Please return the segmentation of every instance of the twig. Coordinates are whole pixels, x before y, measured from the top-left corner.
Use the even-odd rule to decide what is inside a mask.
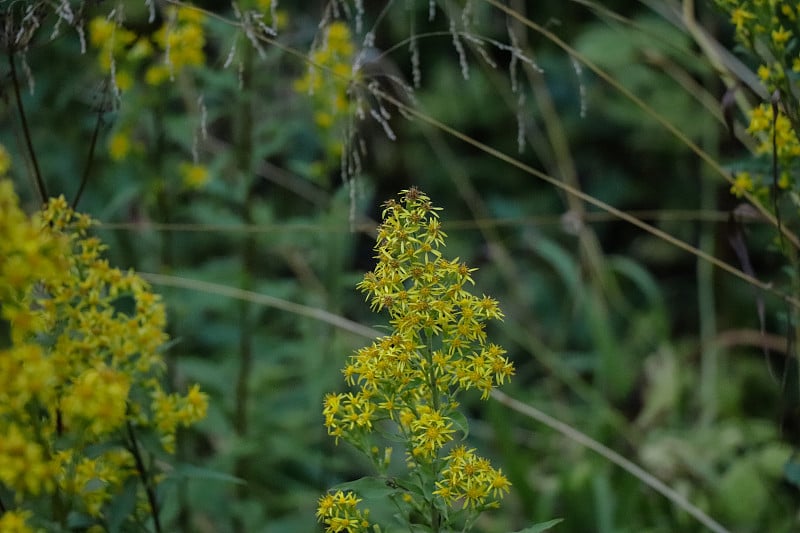
[[[583,433],[535,408],[494,389],[490,394],[494,399],[513,410],[539,422],[560,433],[575,442],[594,451],[607,460],[615,464],[661,494],[693,517],[710,530],[716,533],[730,533],[730,531],[721,525],[677,492],[636,464]]]
[[[11,77],[18,111],[20,118],[24,136],[31,161],[34,168],[34,178],[38,194],[43,205],[47,200],[48,196],[46,188],[41,176],[37,158],[34,150],[23,104],[20,92],[19,81],[16,70],[13,51],[9,51],[8,56]]]
[[[86,161],[80,184],[75,196],[71,204],[72,210],[76,209],[88,180],[90,173],[99,134],[103,121],[104,106],[107,93],[107,80],[103,87],[103,102],[99,108],[97,114],[97,118],[92,136]]]

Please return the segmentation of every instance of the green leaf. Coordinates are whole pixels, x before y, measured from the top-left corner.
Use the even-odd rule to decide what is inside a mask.
[[[462,440],[465,440],[469,434],[469,427],[468,422],[465,416],[460,412],[454,410],[447,415],[453,422],[454,426],[463,434]]]
[[[793,459],[785,464],[784,469],[784,476],[787,481],[797,487],[800,487],[800,464]]]
[[[109,533],[116,533],[121,531],[126,520],[134,514],[137,500],[137,492],[139,485],[139,480],[135,477],[131,477],[125,483],[123,491],[112,500],[107,512],[108,528]]]
[[[563,518],[559,518],[548,521],[536,524],[525,529],[519,531],[514,533],[539,533],[550,529],[564,520]]]
[[[350,490],[357,493],[365,499],[372,499],[386,497],[399,491],[390,479],[381,477],[368,476],[352,481],[343,483],[335,486],[331,489],[338,490]]]

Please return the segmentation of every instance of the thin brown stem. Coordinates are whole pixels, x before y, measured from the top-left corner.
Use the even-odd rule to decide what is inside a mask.
[[[103,120],[104,106],[107,93],[107,81],[103,88],[104,97],[103,102],[98,110],[94,130],[90,142],[89,150],[78,190],[71,204],[72,210],[76,209],[88,181],[91,170],[91,166],[93,161],[100,130],[103,124]]]
[[[13,51],[9,51],[8,56],[8,61],[10,69],[10,74],[15,97],[17,110],[19,115],[24,137],[29,155],[34,171],[34,180],[39,198],[43,205],[47,201],[48,195],[44,182],[43,182],[36,155],[33,145],[21,95],[19,79],[17,73],[15,64]]]

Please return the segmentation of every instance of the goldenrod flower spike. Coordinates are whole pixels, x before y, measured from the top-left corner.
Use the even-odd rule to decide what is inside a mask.
[[[112,268],[102,256],[106,245],[88,233],[94,223],[89,217],[72,211],[63,197],[52,199],[39,214],[29,217],[22,212],[10,182],[0,178],[0,319],[8,323],[11,346],[0,351],[0,494],[12,494],[12,501],[1,501],[0,531],[28,531],[28,519],[62,522],[69,513],[80,513],[100,523],[114,498],[122,492],[128,479],[137,475],[151,491],[151,476],[142,470],[137,434],[154,434],[167,452],[172,452],[177,428],[190,426],[205,417],[208,398],[194,385],[186,395],[164,393],[160,382],[165,367],[162,352],[165,341],[166,314],[161,300],[137,274]],[[51,501],[63,502],[51,511],[62,516],[41,516],[21,509],[46,510]]]
[[[400,199],[385,202],[375,248],[376,267],[357,285],[375,312],[388,312],[392,332],[354,353],[343,370],[345,381],[355,392],[327,394],[323,407],[324,423],[330,435],[348,441],[370,458],[380,474],[385,474],[390,464],[391,450],[380,453],[378,437],[403,441],[408,474],[404,481],[398,482],[395,503],[408,511],[426,512],[430,523],[437,531],[441,521],[457,515],[450,511],[460,509],[470,515],[495,506],[511,487],[509,481],[485,459],[476,455],[474,450],[452,444],[459,432],[466,432],[466,420],[457,410],[459,392],[477,388],[486,400],[492,388],[505,382],[515,372],[502,347],[488,342],[484,324],[503,317],[496,299],[471,294],[473,269],[456,259],[444,258],[446,233],[440,227],[439,210],[422,191],[412,188],[401,192]],[[366,520],[366,515],[353,515],[357,499],[334,504],[345,497],[340,490],[322,497],[317,515],[330,532],[345,531],[344,522],[357,518]],[[401,488],[413,485],[424,488],[422,493]]]

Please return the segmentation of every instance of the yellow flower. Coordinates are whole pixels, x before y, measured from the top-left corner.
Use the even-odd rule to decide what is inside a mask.
[[[195,384],[188,390],[185,400],[185,406],[182,412],[182,423],[187,426],[202,419],[206,416],[208,405],[208,398],[206,394],[200,391],[199,385]]]
[[[153,34],[153,40],[164,53],[166,63],[177,73],[186,66],[197,66],[205,63],[205,55],[203,49],[205,45],[205,36],[202,24],[204,17],[199,11],[182,7],[178,12],[177,23],[167,23]]]
[[[331,114],[323,111],[320,111],[314,114],[314,121],[316,125],[323,129],[327,129],[331,127],[333,123],[333,118]]]
[[[318,520],[326,525],[326,532],[333,533],[362,533],[370,530],[368,518],[369,512],[359,510],[356,505],[362,500],[356,497],[354,493],[339,490],[332,494],[328,493],[319,499],[316,515]]]
[[[742,197],[746,193],[752,192],[754,188],[752,178],[748,172],[740,172],[736,177],[729,191],[737,197]]]
[[[103,17],[94,17],[89,24],[89,29],[90,43],[95,47],[100,48],[106,45],[111,40],[116,28],[116,24]]]
[[[62,500],[78,511],[99,517],[107,503],[119,494],[125,481],[136,474],[130,454],[119,447],[120,431],[127,422],[165,439],[154,410],[139,399],[164,394],[158,380],[165,366],[159,350],[166,340],[164,307],[145,282],[131,272],[124,273],[109,266],[102,253],[105,247],[100,240],[87,234],[94,222],[88,217],[70,210],[63,196],[52,199],[41,213],[29,218],[20,209],[10,181],[0,180],[0,317],[9,324],[11,346],[0,351],[0,484],[27,503],[36,504],[36,498],[50,500],[55,489],[71,496]],[[205,396],[195,385],[185,397],[175,396],[172,412],[158,414],[185,426],[205,416],[207,405]],[[10,510],[0,515],[0,531],[15,531],[17,517]],[[119,300],[132,300],[134,309],[119,309]],[[28,265],[27,272],[18,265]]]
[[[182,22],[189,23],[198,25],[203,23],[206,17],[204,13],[199,9],[195,9],[191,7],[185,6],[180,6],[177,11],[177,21]]]
[[[109,154],[112,159],[116,161],[120,161],[125,159],[131,151],[131,141],[129,132],[125,131],[118,131],[113,134],[109,140],[108,144]]]
[[[413,187],[384,204],[375,247],[376,266],[357,286],[367,297],[372,310],[388,313],[391,332],[351,355],[343,371],[345,382],[358,391],[326,395],[323,404],[324,423],[330,435],[347,440],[371,458],[378,471],[384,473],[390,462],[391,449],[379,458],[379,449],[372,440],[376,423],[381,422],[381,431],[398,435],[405,443],[405,462],[413,478],[435,487],[432,492],[452,508],[459,501],[463,507],[477,511],[493,506],[509,491],[510,484],[501,471],[493,469],[488,461],[462,446],[456,446],[446,458],[442,452],[463,428],[456,422],[457,392],[477,388],[485,400],[490,391],[513,375],[515,369],[502,348],[487,341],[485,322],[503,317],[496,300],[486,296],[478,297],[468,291],[474,270],[456,258],[448,260],[443,257],[445,235],[438,220],[438,210],[426,195]],[[335,492],[320,499],[317,515],[328,531],[360,531],[362,521],[340,501],[343,496]],[[405,499],[411,508],[422,503],[416,494],[406,492]]]
[[[145,73],[145,81],[148,85],[155,86],[160,85],[170,78],[170,71],[169,66],[162,64],[149,66]]]
[[[750,114],[750,123],[747,130],[751,135],[764,131],[768,131],[771,127],[772,121],[772,107],[768,104],[762,104],[757,107],[753,108]]]
[[[107,367],[102,367],[89,369],[80,374],[66,390],[61,402],[61,409],[63,414],[65,426],[71,429],[85,428],[94,436],[99,436],[110,433],[120,428],[125,419],[126,405],[131,384],[127,375],[123,373]]]
[[[783,28],[783,25],[777,30],[773,30],[771,34],[772,39],[775,45],[781,50],[792,36],[792,32]]]
[[[758,77],[764,82],[768,81],[770,77],[770,67],[766,65],[763,64],[758,67],[757,72]]]
[[[0,516],[0,530],[4,533],[34,533],[34,529],[27,525],[27,521],[32,515],[31,511],[23,511],[9,510],[4,512]]]
[[[135,61],[151,57],[153,53],[153,49],[152,45],[148,39],[143,37],[137,39],[135,43],[128,52],[128,59]]]
[[[0,144],[0,178],[4,175],[10,170],[12,161],[11,157],[5,146]]]
[[[207,167],[197,164],[182,163],[180,166],[180,171],[182,178],[183,185],[189,189],[201,189],[208,182],[209,176]]]
[[[742,8],[735,8],[731,13],[731,22],[735,25],[737,34],[745,34],[745,26],[749,20],[756,18],[754,14]]]
[[[120,70],[115,73],[115,79],[117,86],[121,91],[125,91],[131,88],[133,85],[134,80],[130,73],[126,70]]]

